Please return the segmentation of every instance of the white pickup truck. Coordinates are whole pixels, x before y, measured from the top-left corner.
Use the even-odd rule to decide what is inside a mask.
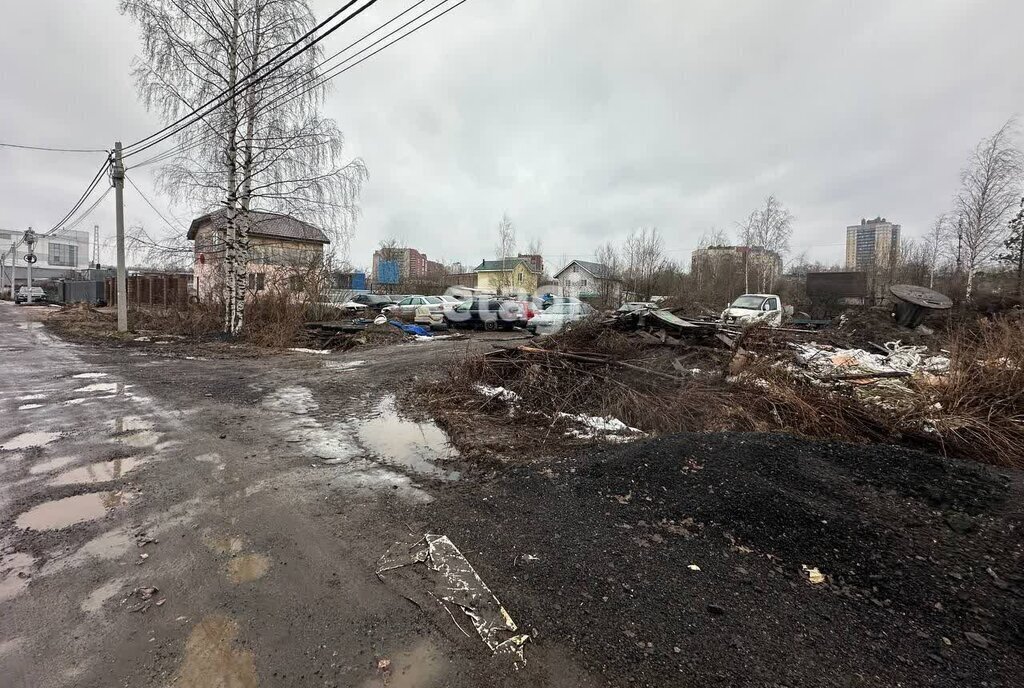
[[[721,313],[721,319],[724,324],[743,326],[762,322],[774,327],[780,326],[786,311],[779,296],[774,294],[765,294],[753,293],[739,296]]]

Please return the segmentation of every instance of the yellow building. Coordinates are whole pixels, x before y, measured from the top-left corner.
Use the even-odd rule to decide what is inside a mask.
[[[505,258],[501,260],[484,260],[474,271],[477,277],[476,289],[488,290],[500,295],[505,295],[519,293],[535,293],[538,288],[541,274],[531,263],[522,258]]]

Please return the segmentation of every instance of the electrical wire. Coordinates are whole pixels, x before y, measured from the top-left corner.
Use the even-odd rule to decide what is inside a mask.
[[[139,153],[182,131],[212,112],[235,96],[242,87],[247,88],[258,83],[313,47],[377,2],[379,0],[371,0],[301,48],[259,76],[255,75],[296,46],[354,4],[358,0],[351,0],[340,9],[269,60],[256,68],[231,88],[225,89],[222,93],[158,132],[125,147],[131,151],[123,155],[126,158]]]
[[[108,153],[108,149],[89,149],[67,148],[61,148],[38,146],[19,144],[6,143],[0,142],[0,147],[4,147],[21,149],[39,151],[72,153]]]
[[[84,204],[93,191],[99,183],[110,166],[111,162],[107,159],[105,160],[85,191],[79,199],[60,221],[59,221],[49,230],[39,235],[42,238],[49,236],[55,232],[75,214]]]
[[[337,72],[337,70],[351,60],[445,4],[449,0],[441,0],[426,11],[354,54],[329,69],[325,75],[318,76],[314,83],[306,85],[287,84],[283,89],[270,93],[268,98],[277,98],[283,95],[287,98],[278,102],[271,102],[261,108],[260,113],[279,107],[325,84],[332,79],[354,67],[455,9],[467,0],[462,0],[420,25],[402,35],[355,63]],[[156,163],[213,140],[211,136],[202,135],[197,139],[183,142],[132,167],[140,167]],[[414,4],[310,69],[309,73],[321,67],[422,4],[425,0],[420,0]]]
[[[172,229],[179,230],[180,228],[171,223],[156,207],[134,182],[131,178],[126,175],[125,177],[131,185],[138,193],[140,196],[153,211]]]

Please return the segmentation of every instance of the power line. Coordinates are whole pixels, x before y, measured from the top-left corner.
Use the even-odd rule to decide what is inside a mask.
[[[41,238],[51,235],[73,216],[79,210],[97,186],[110,165],[109,159],[106,159],[80,198],[64,216],[61,220],[56,223],[50,230],[41,234]]]
[[[169,221],[164,216],[146,196],[130,177],[129,178],[126,173],[125,177],[131,185],[138,193],[150,208],[172,229],[178,229]]]
[[[284,94],[285,99],[275,103],[271,102],[261,107],[261,113],[273,107],[279,107],[327,83],[327,82],[361,63],[448,13],[467,1],[462,0],[429,20],[409,31],[358,61],[339,71],[339,68],[359,55],[445,4],[449,0],[441,0],[426,11],[329,69],[326,74],[316,78],[314,83],[307,85],[288,85],[269,96],[274,99]],[[159,162],[209,141],[213,137],[200,135],[200,137],[178,144],[163,152],[134,166],[138,167]],[[308,70],[310,72],[324,65],[398,19],[426,1],[419,1],[361,37],[333,55]]]
[[[0,147],[4,147],[38,151],[76,153],[108,153],[107,149],[89,149],[67,148],[61,148],[38,146],[19,144],[6,143],[0,142]]]
[[[258,83],[313,47],[377,2],[377,0],[370,0],[365,4],[266,72],[256,77],[255,75],[299,44],[357,2],[357,0],[351,0],[341,8],[269,60],[256,68],[230,89],[226,89],[220,94],[181,118],[157,132],[125,147],[126,150],[135,148],[123,156],[126,158],[143,151],[190,126],[225,103],[243,87],[247,88]],[[193,115],[197,117],[188,121]],[[206,110],[210,104],[214,106]],[[151,139],[156,139],[147,143]]]

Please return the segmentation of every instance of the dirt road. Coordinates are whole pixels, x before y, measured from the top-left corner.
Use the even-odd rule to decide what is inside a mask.
[[[890,446],[814,442],[781,435],[730,433],[681,435],[572,452],[554,459],[497,463],[457,457],[436,425],[402,418],[394,395],[465,347],[491,348],[486,339],[408,344],[343,354],[282,353],[215,347],[200,350],[158,341],[76,346],[55,339],[18,309],[2,304],[0,322],[0,686],[168,686],[249,688],[256,686],[803,686],[1013,686],[1024,669],[1024,476]],[[376,576],[383,552],[414,559],[425,533],[448,534],[526,635],[526,666],[515,672],[507,655],[492,656],[470,618],[437,599],[437,573],[422,562]],[[456,594],[474,609],[482,599]]]
[[[494,663],[479,636],[466,637],[440,608],[421,610],[375,576],[376,561],[393,541],[417,539],[431,524],[408,518],[409,511],[461,476],[438,428],[399,419],[390,393],[408,376],[466,343],[419,343],[348,355],[291,354],[227,360],[164,355],[161,346],[93,347],[62,343],[24,315],[31,309],[0,304],[0,552],[0,675],[4,686],[365,686],[494,685],[574,685],[572,664],[554,644],[532,655],[524,671]],[[377,669],[381,658],[391,659],[390,672]]]

